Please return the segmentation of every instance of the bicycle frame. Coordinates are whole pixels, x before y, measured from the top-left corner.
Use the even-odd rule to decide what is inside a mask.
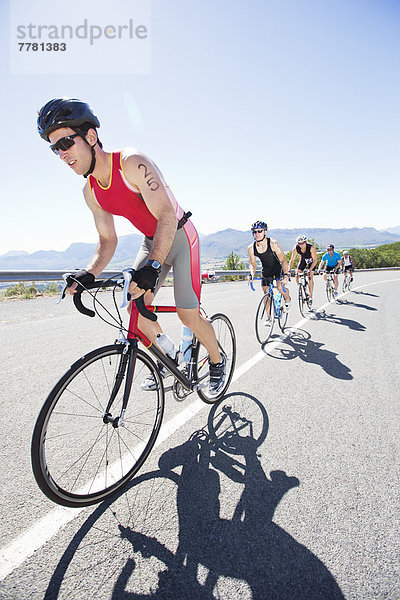
[[[140,341],[144,346],[158,361],[162,363],[180,384],[188,391],[194,391],[199,389],[200,385],[198,381],[191,381],[193,370],[193,350],[195,346],[194,341],[192,344],[192,350],[189,362],[189,367],[188,378],[179,368],[175,361],[165,354],[153,343],[149,339],[138,327],[138,322],[139,312],[134,301],[131,305],[130,319],[126,341],[132,349],[133,353],[137,346],[137,341]],[[177,313],[176,306],[158,305],[146,305],[146,308],[153,313]]]
[[[307,287],[308,288],[309,288],[310,276],[310,272],[307,270],[299,273],[298,272],[299,281],[299,285],[301,285],[306,292]]]
[[[270,282],[267,293],[272,299],[274,307],[275,318],[280,319],[282,315],[282,312],[280,312],[281,303],[284,301],[283,295],[278,291],[276,284],[275,286],[273,282]],[[279,304],[278,305],[277,297],[277,293],[281,294],[281,300]],[[275,294],[274,292],[275,289]]]

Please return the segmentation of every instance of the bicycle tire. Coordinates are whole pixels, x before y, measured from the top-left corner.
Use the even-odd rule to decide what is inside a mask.
[[[232,378],[236,361],[236,339],[233,325],[227,316],[221,313],[216,313],[209,319],[214,329],[217,339],[220,352],[224,354],[226,359],[226,375],[225,384],[217,396],[212,396],[208,393],[209,367],[208,352],[198,340],[194,352],[194,376],[195,380],[199,380],[204,387],[197,390],[198,396],[205,402],[209,404],[213,404],[217,402],[226,394]]]
[[[279,315],[277,318],[279,326],[282,332],[283,332],[287,322],[288,316],[288,311],[285,309],[284,304],[284,298],[282,295],[279,310]]]
[[[306,302],[305,294],[302,283],[299,284],[298,295],[299,309],[302,316],[304,317],[306,316],[306,312],[305,308]]]
[[[331,281],[327,281],[326,286],[326,291],[328,302],[332,302],[334,298],[333,284]]]
[[[104,422],[103,418],[125,348],[124,344],[114,344],[97,349],[84,356],[72,365],[51,391],[43,405],[34,428],[31,447],[31,457],[33,473],[40,488],[49,499],[63,506],[74,507],[88,506],[102,501],[116,493],[128,482],[144,463],[154,445],[161,425],[164,408],[164,390],[162,381],[153,360],[141,350],[137,349],[132,385],[126,410],[123,427]],[[111,409],[116,417],[120,415],[124,385],[118,385],[118,391]],[[153,391],[142,390],[141,383],[150,373],[154,377],[156,385]]]
[[[265,344],[268,340],[272,332],[274,324],[274,320],[275,316],[273,308],[273,300],[271,295],[268,291],[261,299],[256,312],[255,324],[255,328],[256,336],[258,341],[261,345]],[[267,307],[267,302],[268,298],[270,301]],[[265,323],[269,320],[269,324]]]

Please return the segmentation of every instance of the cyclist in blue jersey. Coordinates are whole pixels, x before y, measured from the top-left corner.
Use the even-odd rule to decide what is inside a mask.
[[[321,264],[320,262],[319,269],[320,271],[324,270],[324,279],[326,282],[326,273],[333,272],[334,280],[334,286],[335,290],[334,295],[337,296],[338,294],[337,290],[338,286],[338,271],[342,264],[342,258],[340,253],[334,251],[334,244],[328,244],[326,253],[322,257]],[[326,263],[325,269],[323,268]]]

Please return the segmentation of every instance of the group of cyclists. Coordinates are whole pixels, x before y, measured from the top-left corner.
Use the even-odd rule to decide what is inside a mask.
[[[338,272],[343,266],[343,272],[349,272],[351,281],[353,281],[354,265],[353,259],[347,250],[343,251],[343,256],[335,250],[333,244],[328,245],[319,265],[317,252],[315,246],[308,242],[306,235],[299,235],[296,240],[296,245],[292,248],[289,264],[285,255],[276,239],[267,237],[268,225],[263,221],[257,221],[250,227],[255,241],[247,248],[250,260],[250,281],[254,279],[256,271],[256,256],[260,259],[262,266],[262,279],[261,283],[264,294],[271,281],[276,280],[278,290],[284,295],[286,311],[290,308],[290,296],[286,285],[290,277],[294,262],[299,257],[299,261],[296,270],[296,283],[300,282],[298,277],[307,269],[309,280],[309,303],[311,307],[314,288],[314,276],[317,271],[323,274],[325,281],[327,273],[332,272],[334,279],[334,296],[338,295]]]
[[[133,266],[136,271],[130,290],[132,301],[143,294],[145,303],[149,305],[172,268],[174,277],[174,296],[178,315],[184,326],[188,327],[209,353],[209,395],[216,397],[224,385],[226,377],[226,358],[220,349],[213,327],[199,311],[201,282],[200,273],[199,236],[190,218],[191,214],[180,207],[156,164],[147,156],[133,148],[128,147],[115,152],[106,152],[98,136],[99,120],[87,103],[75,98],[57,98],[49,101],[38,111],[37,128],[41,138],[50,143],[50,149],[73,171],[87,180],[83,189],[84,199],[93,216],[98,235],[98,243],[94,255],[85,268],[77,270],[67,279],[68,291],[73,294],[95,280],[111,261],[118,243],[113,215],[125,216],[145,237]],[[296,275],[307,267],[310,274],[310,292],[312,297],[314,274],[317,262],[316,248],[303,236],[299,236],[288,265],[285,255],[276,239],[267,237],[267,223],[258,220],[251,228],[254,240],[249,249],[251,279],[255,277],[257,256],[262,264],[262,285],[264,292],[272,277],[276,279],[278,288],[284,296],[285,310],[289,309],[291,300],[287,285],[295,256],[301,256]],[[337,272],[343,260],[347,271],[354,269],[351,258],[346,251],[342,257],[329,245],[321,264],[326,263],[326,270],[335,272],[335,288],[337,294]],[[163,334],[159,323],[147,320],[139,315],[139,327],[153,344]],[[146,381],[147,390],[156,384]],[[167,375],[159,364],[161,377]]]

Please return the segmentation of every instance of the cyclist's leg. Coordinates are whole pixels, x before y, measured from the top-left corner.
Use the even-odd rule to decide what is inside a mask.
[[[200,276],[200,265],[198,235],[192,223],[188,221],[182,229],[178,230],[174,244],[167,260],[173,265],[174,281],[174,297],[178,315],[183,324],[190,328],[209,353],[211,363],[220,363],[222,358],[218,348],[218,344],[214,330],[208,321],[199,313],[200,293],[201,289]]]
[[[261,287],[263,294],[263,296],[265,296],[267,292],[269,287],[269,283],[266,277],[265,278],[263,274],[261,281]],[[268,300],[269,301],[265,300],[266,308],[270,301]]]
[[[309,272],[309,290],[310,298],[311,300],[313,296],[314,284],[314,276],[315,272],[312,268]]]
[[[338,289],[338,276],[337,272],[334,272],[334,286],[336,293]]]
[[[282,279],[278,278],[280,276],[277,276],[276,280],[277,284],[277,288],[278,290],[283,296],[286,304],[290,304],[291,300],[291,299],[288,288],[286,288],[286,292],[284,292],[282,285]]]
[[[269,296],[268,297],[266,296],[267,292],[269,289],[269,285],[273,282],[273,278],[263,273],[261,282],[261,286],[263,293],[264,297],[265,311],[265,315],[269,315],[270,313],[270,306],[271,300]]]

